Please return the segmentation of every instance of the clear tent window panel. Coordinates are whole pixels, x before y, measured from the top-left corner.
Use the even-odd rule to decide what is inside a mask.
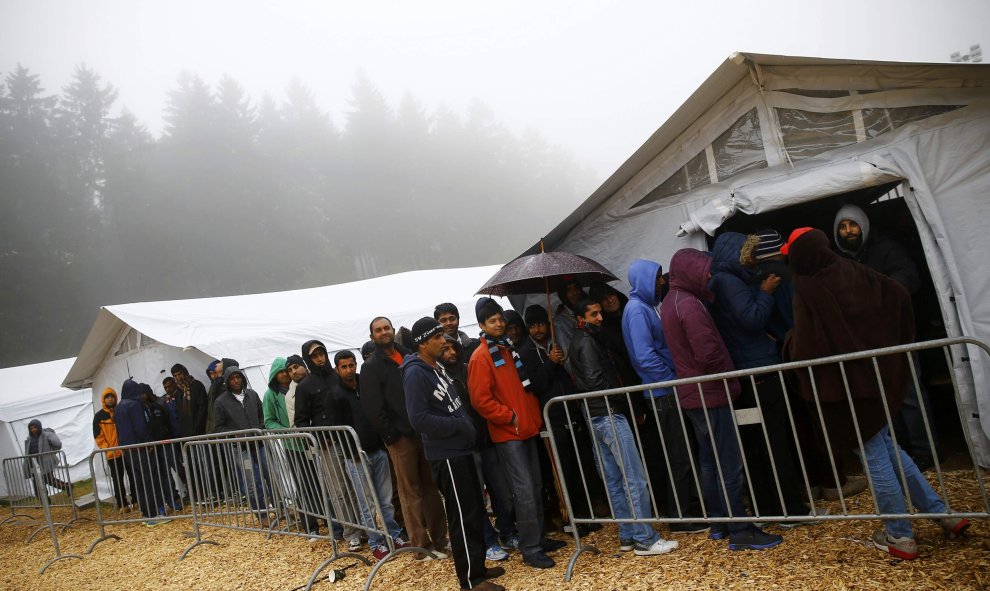
[[[776,109],[785,148],[793,161],[801,160],[847,145],[857,143],[857,135],[852,111],[842,111],[831,113],[820,113],[796,109],[778,108]]]
[[[712,142],[717,178],[721,181],[734,175],[751,169],[764,168],[768,166],[762,138],[758,113],[755,108],[743,115],[727,130]]]
[[[649,204],[668,196],[680,194],[701,186],[710,184],[711,178],[708,167],[707,157],[704,150],[694,157],[684,166],[679,169],[666,180],[633,205],[630,209]]]

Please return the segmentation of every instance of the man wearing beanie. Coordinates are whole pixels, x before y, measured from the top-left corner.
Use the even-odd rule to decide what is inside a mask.
[[[474,461],[475,429],[454,383],[440,362],[446,343],[443,326],[433,318],[423,317],[414,324],[411,332],[417,354],[406,356],[400,369],[406,396],[405,401],[410,422],[421,438],[424,452],[432,470],[433,477],[443,493],[455,569],[461,588],[501,591],[505,588],[486,580],[504,574],[504,568],[486,569],[483,522],[485,515],[482,489]]]
[[[487,420],[490,437],[495,445],[513,492],[519,536],[519,547],[525,563],[536,568],[552,568],[556,563],[546,555],[546,551],[560,548],[564,543],[544,538],[544,519],[541,499],[542,483],[538,458],[537,441],[542,423],[538,398],[534,393],[522,362],[512,345],[505,337],[505,323],[500,306],[492,298],[484,297],[476,302],[476,316],[481,330],[479,346],[471,356],[468,367],[468,383],[472,406]]]
[[[422,441],[410,423],[406,403],[406,396],[400,369],[403,360],[411,354],[408,350],[395,342],[395,331],[389,318],[376,316],[369,325],[371,339],[375,342],[375,351],[361,369],[361,401],[368,418],[384,442],[393,466],[404,523],[412,546],[434,550],[434,554],[446,557],[441,551],[446,547],[448,534],[442,499],[431,475],[431,469],[424,454]]]

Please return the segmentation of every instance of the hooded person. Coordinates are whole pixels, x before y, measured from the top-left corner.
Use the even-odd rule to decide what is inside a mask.
[[[601,338],[612,355],[622,381],[623,386],[631,386],[641,384],[640,378],[631,363],[624,341],[623,330],[623,313],[629,299],[625,294],[605,283],[598,282],[593,284],[589,289],[589,299],[601,305],[603,321],[599,329]]]
[[[62,449],[62,442],[53,429],[49,428],[43,428],[41,421],[33,418],[28,425],[28,436],[25,440],[25,455],[32,455],[45,454],[24,463],[25,478],[32,478],[31,467],[33,463],[39,467],[43,482],[51,487],[63,490],[71,490],[71,484],[56,478],[54,473],[59,464],[57,454],[51,453]],[[37,491],[39,497],[45,491]]]
[[[796,298],[794,304],[795,324],[786,348],[790,359],[797,361],[908,344],[914,341],[914,319],[910,295],[903,285],[863,265],[839,256],[830,250],[827,236],[818,229],[793,233],[786,247],[795,282]],[[815,367],[814,379],[806,372],[796,372],[801,396],[811,404],[820,405],[826,434],[835,455],[853,450],[861,460],[873,484],[878,514],[906,514],[905,492],[909,492],[913,504],[923,513],[945,513],[946,506],[908,455],[891,441],[885,407],[893,414],[900,406],[909,388],[910,370],[904,355],[884,355],[876,358],[876,367],[871,359]],[[918,552],[910,520],[893,519],[884,521],[884,527],[873,534],[873,543],[879,549],[902,559],[916,559]],[[967,519],[943,518],[936,521],[950,537],[958,536],[970,525]],[[903,466],[903,473],[896,475],[897,465]],[[855,414],[850,409],[847,387]],[[909,491],[903,491],[902,482],[906,482]],[[860,449],[857,433],[864,443]]]
[[[211,379],[211,385],[207,395],[207,416],[204,426],[204,433],[211,433],[215,432],[214,425],[214,417],[215,401],[226,389],[226,382],[224,378],[225,372],[229,367],[239,367],[239,363],[235,360],[228,358],[224,358],[211,362],[207,368],[207,373]]]
[[[640,429],[643,446],[648,449],[662,449],[666,446],[669,469],[663,454],[645,454],[646,465],[652,487],[667,517],[695,516],[698,512],[691,505],[692,474],[689,448],[691,444],[681,422],[672,388],[655,388],[643,391],[648,418]],[[677,378],[674,362],[665,340],[661,319],[662,296],[666,292],[667,280],[659,263],[638,258],[630,264],[627,277],[631,288],[628,302],[623,309],[622,318],[624,348],[640,382],[646,384],[672,381]],[[707,526],[689,523],[671,523],[671,532],[676,533],[706,531]]]
[[[170,480],[168,468],[175,467],[174,456],[170,458],[170,454],[166,454],[167,445],[158,445],[148,448],[144,453],[151,463],[151,482],[155,505],[160,516],[166,513],[166,504],[174,510],[179,510],[181,506],[177,493]],[[150,385],[141,382],[139,386],[139,397],[142,403],[146,422],[153,441],[158,442],[167,440],[172,437],[170,420],[168,412],[154,393]]]
[[[95,413],[93,423],[93,433],[96,444],[99,449],[106,449],[118,446],[117,428],[114,419],[117,402],[117,393],[113,388],[108,387],[103,390],[101,398],[101,410]],[[125,468],[121,450],[112,450],[102,454],[111,477],[111,481],[114,496],[118,509],[133,503],[133,494],[136,489],[133,478]],[[127,500],[127,489],[125,485],[125,472],[129,476],[132,494],[131,500]]]
[[[214,432],[219,433],[255,429],[260,430],[264,429],[264,419],[262,402],[257,393],[248,386],[246,377],[239,367],[233,366],[227,368],[224,372],[225,391],[216,399],[214,411]],[[267,530],[270,523],[268,508],[269,501],[273,500],[266,454],[263,442],[255,442],[245,445],[230,445],[232,462],[235,466],[241,493],[247,496],[250,507],[256,514],[261,526]],[[246,465],[251,465],[251,481],[245,474]]]
[[[285,446],[291,475],[295,484],[300,511],[301,524],[314,543],[319,532],[319,523],[316,516],[324,512],[318,485],[319,479],[316,464],[307,446],[294,441],[286,441]],[[281,386],[272,405],[266,405],[267,400],[263,400],[263,412],[267,428],[294,428],[296,390],[301,382],[310,375],[303,356],[293,354],[284,359],[284,368],[291,381],[282,398],[284,410],[278,407],[278,396],[281,392]],[[278,373],[270,373],[269,387],[279,386]],[[341,536],[343,530],[337,525],[337,537]],[[272,365],[275,369],[280,358],[276,358]],[[282,425],[284,420],[285,427],[275,427],[269,425],[277,424]]]
[[[575,308],[578,302],[587,297],[587,295],[578,282],[572,278],[565,278],[565,282],[558,289],[556,294],[560,302],[553,315],[554,331],[553,337],[557,345],[564,351],[568,350],[569,343],[576,326]]]
[[[328,389],[332,389],[338,383],[338,377],[329,358],[328,350],[322,341],[313,339],[304,343],[302,347],[302,355],[311,374],[318,376],[324,380]]]
[[[153,441],[141,399],[141,386],[130,377],[123,384],[121,391],[121,399],[116,408],[114,419],[117,429],[118,444],[122,446],[145,444]],[[136,487],[132,492],[144,517],[148,519],[144,524],[152,526],[159,522],[152,520],[160,514],[153,499],[152,472],[152,465],[147,447],[123,450],[123,456],[126,469],[133,476]]]
[[[670,289],[663,301],[662,327],[679,379],[698,378],[734,370],[731,358],[708,308],[716,298],[708,286],[711,278],[712,257],[696,249],[686,248],[676,252],[670,262]],[[744,479],[742,459],[729,400],[739,397],[740,387],[737,379],[700,381],[700,387],[693,385],[674,388],[682,409],[694,428],[702,477],[703,496],[710,516],[747,516],[744,500]],[[780,536],[767,534],[753,525],[741,522],[732,522],[724,526],[716,525],[711,528],[710,539],[722,539],[728,536],[730,550],[764,549],[779,545],[783,540]]]
[[[276,357],[270,365],[268,387],[262,399],[263,420],[265,429],[271,430],[288,429],[290,425],[285,398],[292,381],[286,370],[286,359],[282,357]]]
[[[519,545],[525,563],[536,568],[552,568],[555,562],[545,554],[548,550],[559,549],[561,542],[546,539],[542,498],[542,484],[537,445],[542,423],[538,397],[532,392],[532,386],[518,353],[505,335],[505,323],[501,306],[491,298],[483,297],[476,301],[476,316],[481,330],[479,342],[468,363],[468,387],[472,405],[487,422],[490,436],[495,445],[499,459],[506,472],[514,499]]]
[[[424,453],[430,464],[433,476],[445,500],[447,522],[456,575],[462,589],[484,589],[501,591],[505,588],[486,580],[504,574],[504,568],[487,569],[485,565],[486,551],[483,522],[487,518],[483,500],[483,491],[474,459],[475,428],[453,379],[447,373],[441,361],[446,345],[444,328],[435,318],[423,317],[412,326],[411,337],[418,352],[406,356],[400,368],[405,395],[405,401],[410,422],[422,441]]]
[[[177,436],[184,437],[196,436],[205,434],[209,403],[207,391],[203,383],[191,377],[187,369],[184,365],[176,363],[170,368],[170,372],[180,392],[177,394],[178,426]]]

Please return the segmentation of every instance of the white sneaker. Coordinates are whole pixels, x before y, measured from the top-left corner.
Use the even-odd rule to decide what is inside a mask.
[[[486,560],[493,561],[500,561],[508,559],[509,555],[500,546],[496,544],[487,549],[486,554]]]
[[[637,543],[634,552],[635,555],[640,556],[650,556],[668,553],[679,547],[679,542],[672,540],[666,540],[662,538],[649,546],[643,546]]]

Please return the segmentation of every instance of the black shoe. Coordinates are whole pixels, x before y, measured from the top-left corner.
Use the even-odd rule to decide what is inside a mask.
[[[566,547],[566,542],[549,538],[544,538],[540,545],[541,549],[545,552],[552,552]]]
[[[484,575],[483,575],[485,579],[494,579],[499,577],[505,574],[505,568],[501,567],[486,568]]]
[[[586,524],[582,523],[577,525],[577,528],[579,537],[585,537],[591,533],[599,531],[602,529],[602,525],[598,523],[594,523]]]
[[[924,472],[930,469],[934,466],[934,461],[932,457],[926,454],[910,455],[920,472]]]
[[[783,540],[782,536],[776,535],[768,534],[756,527],[739,532],[729,534],[729,550],[764,550],[779,545]]]
[[[545,569],[553,568],[556,563],[544,553],[542,552],[524,558],[524,563],[534,568]]]
[[[680,523],[670,523],[670,529],[671,533],[706,533],[711,528],[706,524],[698,522],[682,522]]]

